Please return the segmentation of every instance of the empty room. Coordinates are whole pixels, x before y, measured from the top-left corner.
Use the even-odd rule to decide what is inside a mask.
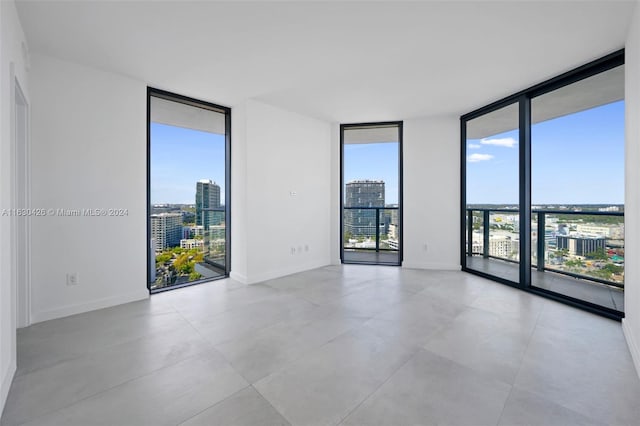
[[[269,1],[1,0],[0,17],[0,425],[390,425],[640,425],[640,257],[640,1]]]

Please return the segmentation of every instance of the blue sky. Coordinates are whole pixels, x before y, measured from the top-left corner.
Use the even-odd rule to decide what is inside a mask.
[[[398,204],[398,142],[391,142],[389,143],[349,144],[344,145],[344,179],[345,183],[354,180],[370,179],[371,180],[383,180],[385,183],[385,204]]]
[[[532,204],[624,204],[624,102],[620,101],[606,105],[536,124],[532,127]],[[151,204],[166,203],[194,204],[196,181],[209,178],[219,184],[224,195],[224,136],[188,129],[151,123]],[[514,130],[479,140],[467,140],[467,203],[472,204],[516,204],[518,200],[518,132]],[[398,203],[398,144],[392,143],[350,144],[344,148],[344,164],[345,182],[357,179],[385,180],[385,203],[392,204]]]
[[[224,198],[224,136],[195,130],[160,124],[151,123],[151,204],[167,203],[188,204],[195,203],[196,182],[201,179],[211,179],[220,185]],[[385,181],[385,200],[387,204],[397,203],[398,195],[398,143],[353,144],[345,146],[345,181],[357,179],[373,179]]]
[[[221,186],[221,200],[224,200],[224,189],[225,144],[224,136],[195,130],[160,124],[152,122],[151,127],[151,204],[169,203],[190,204],[195,204],[196,182],[202,179],[210,179]]]
[[[624,100],[613,103],[539,123],[532,126],[532,204],[624,204]],[[467,140],[467,204],[518,204],[518,131],[511,131],[479,140]]]

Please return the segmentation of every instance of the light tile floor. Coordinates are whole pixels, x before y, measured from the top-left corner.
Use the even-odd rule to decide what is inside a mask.
[[[246,287],[229,279],[154,295],[151,299],[38,324],[18,331],[18,368],[0,424],[21,425],[393,425],[442,424],[461,425],[640,425],[640,384],[618,322],[605,319],[462,272],[424,271],[380,266],[347,265],[326,267]]]

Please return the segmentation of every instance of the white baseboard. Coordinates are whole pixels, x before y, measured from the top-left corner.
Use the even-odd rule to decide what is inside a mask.
[[[15,357],[15,353],[13,353],[14,358],[6,372],[5,376],[2,379],[0,386],[0,415],[2,414],[8,395],[17,367]]]
[[[129,294],[95,300],[84,303],[69,305],[46,311],[33,313],[32,318],[32,324],[45,321],[82,313],[114,306],[122,304],[146,299],[149,297],[149,293],[147,289],[142,289],[142,290]]]
[[[230,278],[243,284],[247,284],[247,277],[244,275],[231,271],[229,277],[230,275]]]
[[[318,260],[307,263],[296,265],[277,270],[264,272],[259,274],[252,275],[247,278],[247,284],[254,284],[273,279],[322,267],[330,265],[329,260]]]
[[[402,266],[403,268],[414,269],[436,270],[453,271],[460,271],[462,267],[458,264],[436,263],[416,263],[403,261]]]
[[[628,320],[622,319],[622,326],[623,332],[629,348],[636,371],[636,372],[640,379],[640,349],[639,342],[636,341],[633,332],[630,328]]]

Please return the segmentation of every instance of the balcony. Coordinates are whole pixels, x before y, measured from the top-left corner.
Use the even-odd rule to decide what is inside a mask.
[[[398,207],[343,207],[343,248],[342,259],[344,263],[380,264],[385,265],[400,265],[399,244],[399,229]]]
[[[533,210],[531,228],[531,286],[547,290],[621,312],[624,312],[624,213],[619,212],[554,210]],[[518,283],[519,279],[520,252],[519,247],[519,211],[514,209],[498,209],[468,208],[466,218],[466,268]]]

